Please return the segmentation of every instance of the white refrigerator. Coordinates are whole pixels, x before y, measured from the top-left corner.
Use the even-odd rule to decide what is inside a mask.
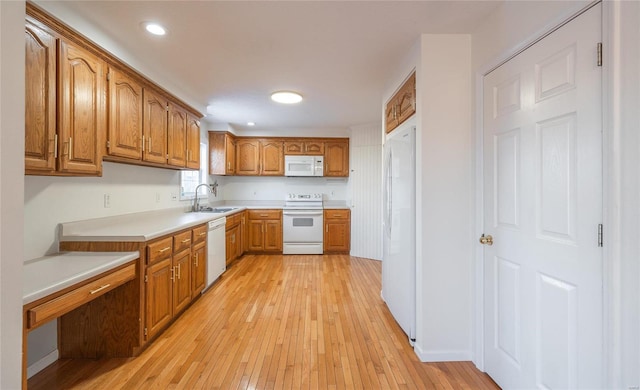
[[[383,202],[384,200],[382,283],[382,297],[394,317],[408,337],[411,343],[415,342],[416,314],[416,273],[415,240],[415,125],[408,125],[397,129],[388,135],[384,145],[384,169]]]

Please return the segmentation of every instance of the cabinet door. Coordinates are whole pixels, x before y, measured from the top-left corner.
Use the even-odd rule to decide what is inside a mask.
[[[408,80],[407,80],[398,93],[396,100],[397,104],[397,117],[398,125],[402,123],[412,115],[416,112],[415,107],[416,92],[415,90],[416,82],[415,73],[413,73]]]
[[[246,219],[247,221],[246,211],[244,211],[240,213],[240,228],[239,237],[240,241],[239,248],[239,252],[238,256],[242,256],[247,250],[247,228]]]
[[[324,251],[329,252],[349,252],[350,248],[350,222],[342,220],[327,220],[325,223]]]
[[[142,111],[143,103],[142,86],[136,81],[117,69],[109,68],[109,109],[108,148],[107,150],[109,155],[130,158],[138,160],[142,159]]]
[[[337,141],[333,142],[325,142],[325,165],[324,176],[339,177],[349,177],[349,145],[348,141]]]
[[[169,258],[147,267],[146,300],[146,316],[147,340],[155,334],[167,324],[171,320],[173,312],[172,311],[173,271],[171,258]]]
[[[387,103],[385,111],[385,125],[386,133],[388,133],[395,129],[398,125],[397,114],[397,106],[395,96]]]
[[[205,241],[193,246],[192,251],[193,266],[192,269],[192,284],[191,288],[192,294],[192,299],[202,292],[206,284],[206,264],[207,260],[206,247]]]
[[[191,301],[191,288],[192,284],[191,277],[191,250],[190,248],[173,255],[174,274],[173,295],[173,313],[175,315],[186,307]]]
[[[167,164],[167,128],[168,124],[167,105],[167,100],[160,95],[148,89],[144,89],[143,93],[144,99],[144,111],[143,132],[144,140],[146,144],[144,148],[143,159],[145,161],[161,164]]]
[[[324,153],[324,142],[320,141],[305,141],[304,146],[306,156],[307,155],[323,155]]]
[[[300,141],[285,141],[284,144],[284,154],[287,155],[300,155],[304,154],[304,142]]]
[[[264,251],[282,251],[282,224],[281,220],[268,220],[264,222],[264,227],[265,231],[264,236]]]
[[[25,51],[26,56],[25,71],[25,171],[36,170],[42,172],[55,172],[56,102],[56,39],[27,21],[25,31]]]
[[[187,112],[173,103],[169,103],[167,141],[167,152],[168,156],[167,161],[169,165],[180,167],[186,167],[186,152],[187,148],[186,141]]]
[[[280,141],[263,141],[261,144],[261,170],[260,175],[267,176],[284,176],[284,156],[283,143]]]
[[[61,39],[59,59],[60,68],[59,79],[60,94],[59,121],[59,141],[60,171],[68,173],[93,174],[101,174],[102,153],[98,149],[98,141],[104,139],[106,127],[106,109],[104,104],[105,88],[105,65],[103,61],[87,51]]]
[[[258,220],[248,220],[248,251],[263,251],[265,247],[264,242],[264,221]]]
[[[198,170],[200,169],[200,124],[197,118],[191,115],[187,115],[187,125],[186,136],[187,149],[186,156],[187,158],[185,167]]]
[[[225,159],[226,175],[234,175],[236,171],[236,142],[234,138],[229,135],[225,135],[225,145],[226,143],[225,152]]]
[[[260,171],[260,142],[256,140],[241,139],[236,141],[236,175],[259,175]]]

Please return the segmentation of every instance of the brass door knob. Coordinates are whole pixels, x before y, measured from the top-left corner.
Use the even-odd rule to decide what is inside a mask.
[[[487,245],[491,246],[493,243],[493,237],[490,235],[486,235],[486,237],[483,233],[479,240],[480,243],[484,245],[486,244]]]

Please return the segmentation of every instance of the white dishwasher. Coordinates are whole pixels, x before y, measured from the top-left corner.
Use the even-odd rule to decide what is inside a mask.
[[[226,243],[225,238],[225,231],[226,217],[222,217],[208,223],[207,258],[207,289],[226,269],[226,260],[225,247]]]

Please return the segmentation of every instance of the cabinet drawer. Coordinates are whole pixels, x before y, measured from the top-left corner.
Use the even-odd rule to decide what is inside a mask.
[[[207,238],[207,235],[208,225],[205,224],[205,225],[197,227],[193,229],[192,230],[192,240],[194,244],[203,241]]]
[[[268,220],[281,219],[281,210],[249,210],[249,219],[252,220]]]
[[[235,214],[226,217],[226,224],[225,226],[227,230],[231,228],[240,223],[240,216],[239,214]]]
[[[350,210],[348,209],[326,209],[328,210],[324,210],[324,218],[327,219],[349,219],[350,215]]]
[[[172,252],[173,244],[173,237],[169,237],[150,244],[149,244],[147,248],[147,252],[148,264],[171,256]]]
[[[173,240],[173,252],[176,253],[190,247],[192,242],[192,235],[190,230],[185,232],[174,235]]]
[[[104,276],[94,281],[81,286],[71,291],[56,298],[29,309],[27,313],[28,322],[27,327],[30,329],[40,325],[50,320],[61,316],[98,297],[135,278],[136,272],[136,264],[131,264],[123,268]]]

